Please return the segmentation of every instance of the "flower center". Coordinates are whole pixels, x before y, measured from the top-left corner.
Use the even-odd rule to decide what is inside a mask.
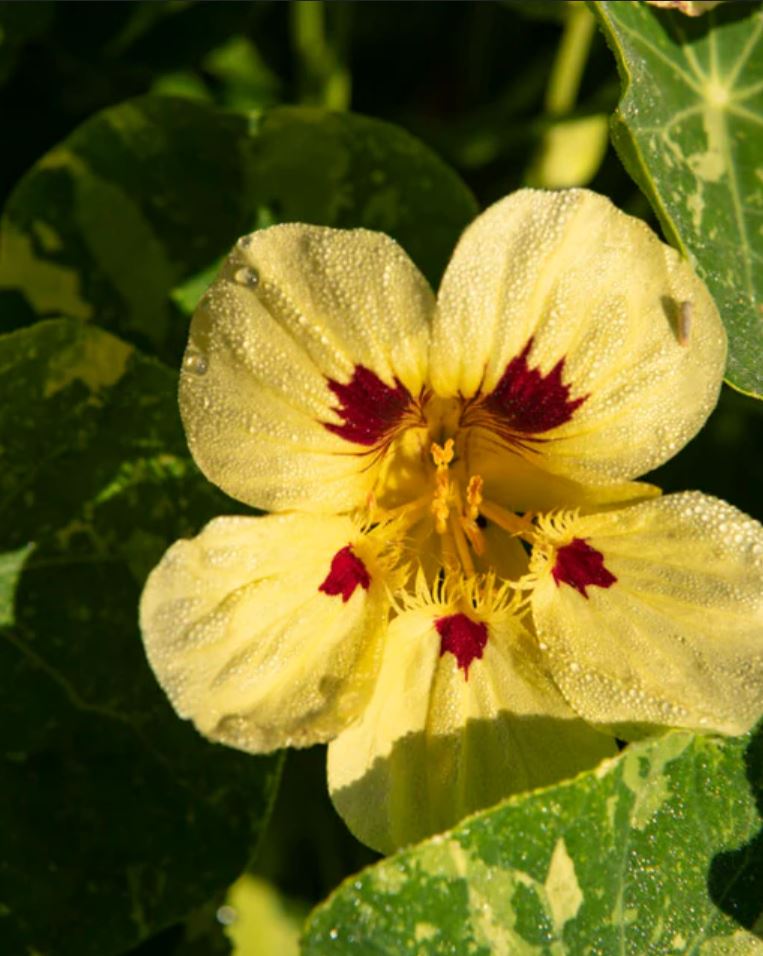
[[[329,379],[328,384],[335,397],[334,420],[322,423],[329,431],[361,447],[353,452],[375,469],[375,479],[364,518],[368,526],[394,526],[404,549],[432,561],[432,538],[439,543],[438,564],[447,571],[460,570],[467,577],[493,568],[482,527],[486,521],[532,544],[538,543],[538,531],[529,512],[519,515],[486,497],[486,474],[488,494],[503,496],[505,485],[497,486],[496,456],[502,456],[498,470],[510,469],[513,455],[532,460],[552,437],[548,433],[570,420],[589,395],[574,395],[570,384],[564,382],[564,356],[545,373],[531,361],[532,339],[509,362],[491,390],[480,389],[471,397],[440,398],[425,386],[415,396],[397,378],[387,383],[366,367],[358,364],[348,382]]]
[[[439,563],[447,571],[460,571],[469,578],[477,573],[476,560],[486,555],[486,540],[483,527],[489,520],[514,536],[532,539],[533,527],[529,517],[521,517],[485,498],[484,481],[478,470],[479,458],[471,454],[470,443],[474,426],[464,426],[464,417],[468,404],[462,399],[445,400],[429,395],[419,404],[420,416],[418,425],[404,425],[387,445],[379,475],[369,506],[370,521],[394,521],[397,528],[413,529],[418,525],[423,533],[419,538],[434,536],[439,545]],[[491,570],[486,561],[481,561],[479,571]]]
[[[471,576],[475,571],[469,545],[480,556],[485,550],[484,538],[477,522],[482,496],[483,479],[478,475],[470,475],[466,488],[462,488],[458,479],[451,474],[451,466],[454,461],[454,439],[449,437],[443,445],[432,442],[430,452],[435,468],[434,490],[430,509],[434,519],[435,529],[443,541],[443,551],[446,564],[460,563],[466,573]]]

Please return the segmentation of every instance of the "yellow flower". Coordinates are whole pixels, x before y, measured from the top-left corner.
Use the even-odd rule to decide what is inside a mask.
[[[708,12],[721,4],[724,0],[645,0],[649,5],[660,8],[669,9],[674,9],[690,17],[696,17]]]
[[[273,227],[241,239],[194,314],[180,385],[181,409],[192,453],[207,477],[237,499],[275,515],[215,519],[193,540],[176,542],[149,577],[140,618],[150,662],[177,711],[208,737],[254,753],[329,740],[328,781],[337,809],[360,839],[384,851],[439,830],[511,793],[574,775],[615,751],[613,734],[628,739],[669,725],[731,734],[746,731],[763,709],[763,528],[730,506],[695,492],[659,497],[659,489],[632,480],[666,460],[698,431],[716,401],[725,362],[725,336],[712,299],[686,262],[637,221],[589,191],[546,192],[523,190],[491,207],[466,230],[447,269],[437,299],[402,249],[382,234],[292,224]]]

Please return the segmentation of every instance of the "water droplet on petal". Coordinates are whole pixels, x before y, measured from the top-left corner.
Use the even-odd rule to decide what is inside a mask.
[[[208,364],[207,360],[201,353],[193,351],[187,351],[183,361],[183,366],[186,371],[199,375],[205,374],[208,368]]]
[[[231,925],[238,919],[238,913],[231,905],[223,905],[218,908],[216,912],[216,917],[219,923],[225,926]]]
[[[253,268],[245,267],[236,271],[234,277],[236,282],[250,288],[256,288],[259,282],[259,275]]]

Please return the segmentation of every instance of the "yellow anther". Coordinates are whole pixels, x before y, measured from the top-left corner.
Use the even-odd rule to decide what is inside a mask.
[[[473,475],[469,480],[466,493],[467,504],[468,506],[467,515],[471,520],[475,521],[479,515],[479,509],[483,499],[482,491],[483,489],[483,480],[480,475]]]
[[[438,472],[436,477],[434,494],[432,500],[431,509],[432,513],[435,517],[435,523],[436,529],[439,534],[444,534],[447,529],[448,518],[450,509],[451,487],[446,465],[438,466]]]
[[[453,539],[455,543],[457,555],[465,574],[469,577],[475,575],[475,568],[470,555],[467,541],[461,521],[454,516],[450,523]]]
[[[454,442],[452,438],[448,438],[443,446],[433,442],[430,448],[431,455],[439,472],[446,468],[452,461],[454,457]]]
[[[442,535],[446,533],[448,525],[449,508],[448,504],[440,499],[435,498],[432,504],[432,512],[435,518],[435,527],[438,534]]]

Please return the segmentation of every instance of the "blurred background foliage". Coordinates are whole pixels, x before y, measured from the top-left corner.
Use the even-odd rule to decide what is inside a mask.
[[[0,4],[0,108],[4,131],[0,167],[0,195],[4,201],[20,178],[37,159],[99,110],[146,93],[185,97],[236,110],[256,111],[286,103],[355,111],[397,124],[424,141],[462,176],[482,207],[520,186],[588,185],[610,196],[617,205],[656,224],[646,200],[624,170],[607,139],[607,119],[618,101],[619,85],[614,60],[585,4],[523,0],[433,3],[343,2],[145,2],[70,4],[44,2]],[[239,953],[290,952],[295,927],[309,906],[322,899],[343,879],[376,857],[352,838],[327,801],[322,748],[288,754],[275,812],[252,869],[253,876],[227,901],[217,899],[183,924],[165,930],[133,951],[137,955],[224,953],[233,944]],[[668,490],[695,488],[718,495],[760,518],[763,481],[762,408],[754,400],[727,389],[704,432],[652,478]],[[272,925],[274,943],[245,941],[245,921],[232,922],[231,908],[258,912],[259,925]],[[270,897],[273,885],[284,899]]]
[[[281,103],[301,103],[355,111],[397,123],[425,141],[462,174],[483,206],[528,181],[565,186],[548,153],[566,132],[577,146],[564,151],[575,167],[566,177],[606,192],[627,209],[646,211],[647,207],[611,152],[605,155],[604,119],[616,104],[619,86],[612,58],[584,5],[538,0],[506,0],[494,3],[428,3],[210,2],[124,3],[99,6],[97,14],[44,1],[33,4],[4,4],[0,7],[2,92],[0,100],[7,131],[0,181],[3,197],[36,159],[96,111],[139,94],[156,93],[187,96],[238,109],[255,110]]]

